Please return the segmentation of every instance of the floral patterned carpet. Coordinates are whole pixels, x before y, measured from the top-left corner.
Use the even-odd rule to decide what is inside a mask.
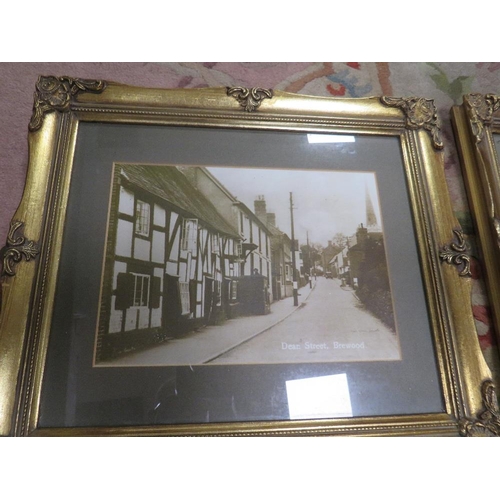
[[[5,242],[8,226],[21,197],[28,159],[27,140],[27,125],[31,115],[34,85],[39,74],[110,80],[140,86],[171,88],[219,86],[255,86],[317,96],[358,97],[379,95],[396,96],[420,96],[434,99],[443,125],[446,176],[455,213],[474,248],[474,230],[466,197],[449,117],[451,106],[461,103],[462,95],[472,92],[498,93],[500,86],[500,63],[387,63],[383,62],[313,63],[166,63],[0,63],[0,136],[2,140],[0,151],[0,242]],[[476,262],[474,275],[473,308],[479,340],[486,359],[496,378],[500,377],[500,364],[496,342],[490,326],[490,310],[480,274],[480,265]]]

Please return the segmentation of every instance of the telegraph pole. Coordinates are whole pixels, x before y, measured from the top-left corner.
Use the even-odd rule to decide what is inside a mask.
[[[293,199],[292,192],[290,192],[290,205],[291,227],[291,231],[292,247],[291,245],[292,253],[292,257],[293,279],[293,292],[294,306],[298,306],[298,290],[297,275],[296,266],[295,243],[294,231],[293,208]]]

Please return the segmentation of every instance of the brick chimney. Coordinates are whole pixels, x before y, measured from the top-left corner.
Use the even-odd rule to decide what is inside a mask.
[[[254,211],[256,215],[260,218],[263,217],[265,218],[267,212],[265,199],[263,195],[259,195],[255,201],[254,202]]]
[[[267,220],[267,224],[270,226],[276,227],[276,214],[274,213],[267,213],[266,216]]]

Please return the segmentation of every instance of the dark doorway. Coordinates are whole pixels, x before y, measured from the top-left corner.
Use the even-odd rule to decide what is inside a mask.
[[[165,275],[164,293],[163,300],[163,327],[168,336],[174,337],[180,335],[180,328],[181,307],[178,278],[170,275]]]

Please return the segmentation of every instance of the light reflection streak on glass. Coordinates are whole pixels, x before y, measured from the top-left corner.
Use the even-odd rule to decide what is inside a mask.
[[[347,378],[346,373],[340,374],[286,381],[286,390],[287,394],[290,419],[329,418],[339,418],[352,417],[352,409]]]
[[[344,135],[322,134],[307,134],[307,139],[310,144],[321,143],[350,143],[355,142],[355,136],[349,135]]]

